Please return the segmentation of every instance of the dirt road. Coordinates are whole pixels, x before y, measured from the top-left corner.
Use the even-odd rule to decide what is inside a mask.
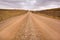
[[[26,14],[22,15],[10,18],[1,22],[0,23],[0,40],[60,40],[60,20],[58,20],[50,18],[43,16],[39,16],[41,15],[34,14],[30,12],[29,12]]]

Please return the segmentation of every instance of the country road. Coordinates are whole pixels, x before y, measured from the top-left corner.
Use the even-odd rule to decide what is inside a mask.
[[[40,16],[40,15],[29,12],[27,12],[27,13],[22,15],[10,18],[6,20],[0,22],[0,40],[60,40],[60,20],[49,18],[44,16]]]

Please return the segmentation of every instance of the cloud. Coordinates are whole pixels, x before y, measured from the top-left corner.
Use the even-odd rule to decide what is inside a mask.
[[[6,8],[4,9],[8,8],[19,9],[20,9],[33,10],[42,10],[51,8],[55,8],[59,7],[60,9],[60,0],[0,0],[0,8]]]

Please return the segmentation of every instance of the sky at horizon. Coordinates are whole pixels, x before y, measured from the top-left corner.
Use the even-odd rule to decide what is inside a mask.
[[[60,8],[60,0],[0,0],[0,9],[8,9],[12,8],[13,9],[20,9],[33,10],[40,10],[52,8]]]

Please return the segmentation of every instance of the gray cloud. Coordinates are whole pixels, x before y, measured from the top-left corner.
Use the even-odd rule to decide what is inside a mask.
[[[40,10],[44,9],[53,8],[59,7],[60,9],[60,0],[0,0],[0,8],[14,8],[21,9],[34,10]]]

